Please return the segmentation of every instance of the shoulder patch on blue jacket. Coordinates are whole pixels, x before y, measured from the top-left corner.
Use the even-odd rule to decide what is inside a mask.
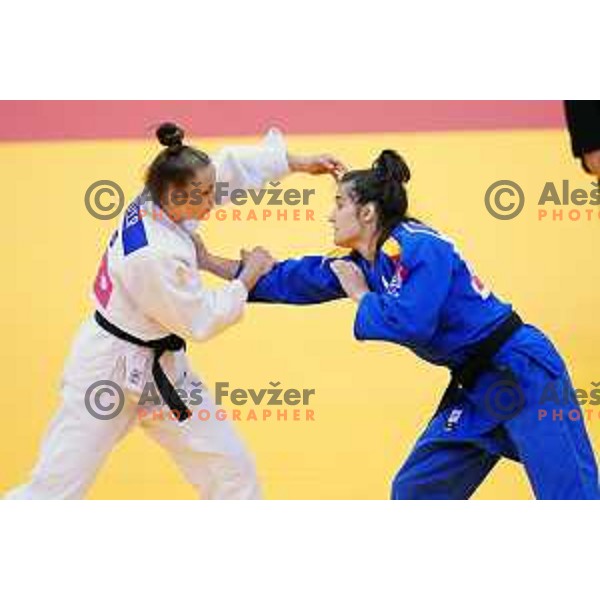
[[[125,256],[139,249],[148,245],[148,242],[144,224],[140,214],[140,205],[135,201],[130,204],[125,213],[122,230],[122,241],[123,251]]]
[[[396,261],[400,259],[402,252],[402,247],[397,238],[392,235],[391,234],[381,246],[381,251],[394,261]]]

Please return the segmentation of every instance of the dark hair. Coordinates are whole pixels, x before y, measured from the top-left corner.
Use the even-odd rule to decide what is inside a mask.
[[[167,147],[159,153],[148,168],[145,179],[146,188],[150,193],[153,200],[160,204],[164,191],[169,184],[184,185],[193,178],[198,168],[206,166],[211,163],[210,157],[202,151],[183,144],[184,130],[175,123],[165,122],[160,125],[155,132],[160,144]]]
[[[341,177],[341,183],[352,183],[355,194],[356,203],[362,206],[372,201],[376,206],[378,222],[378,228],[380,232],[379,243],[383,243],[398,224],[403,221],[408,220],[408,199],[404,184],[409,182],[411,176],[409,168],[403,158],[394,150],[388,149],[382,151],[373,164],[371,169],[349,171]]]

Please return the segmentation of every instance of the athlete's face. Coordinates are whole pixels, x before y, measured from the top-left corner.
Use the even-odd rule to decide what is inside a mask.
[[[339,184],[335,198],[335,204],[328,221],[333,225],[334,235],[334,243],[340,247],[356,249],[367,233],[372,208],[367,206],[360,206],[356,203],[353,191],[353,184],[349,182]]]
[[[199,168],[192,179],[184,186],[170,186],[168,191],[166,200],[169,212],[177,221],[189,219],[202,220],[214,208],[215,202],[215,185],[216,171],[214,165],[210,164],[206,166]]]

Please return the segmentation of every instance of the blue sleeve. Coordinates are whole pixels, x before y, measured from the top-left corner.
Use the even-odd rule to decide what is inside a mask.
[[[445,241],[429,237],[415,245],[403,264],[407,271],[405,279],[399,289],[382,293],[368,292],[361,298],[356,315],[354,326],[355,338],[361,340],[383,340],[405,345],[424,345],[431,339],[439,323],[440,313],[450,288],[454,259],[454,248]]]
[[[345,294],[330,267],[331,260],[320,256],[310,256],[297,259],[291,259],[279,263],[266,275],[259,279],[256,285],[249,295],[249,301],[297,304],[307,304],[320,303],[345,297]]]

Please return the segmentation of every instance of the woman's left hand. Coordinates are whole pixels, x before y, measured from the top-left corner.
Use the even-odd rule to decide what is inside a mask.
[[[288,155],[288,162],[290,170],[294,172],[305,172],[313,175],[328,174],[333,175],[336,180],[340,178],[342,174],[346,171],[345,165],[339,160],[333,156],[328,154],[320,154],[322,155],[302,156]]]
[[[332,262],[331,268],[349,298],[359,302],[363,295],[369,291],[364,275],[358,266],[353,262],[346,260],[337,260]]]

